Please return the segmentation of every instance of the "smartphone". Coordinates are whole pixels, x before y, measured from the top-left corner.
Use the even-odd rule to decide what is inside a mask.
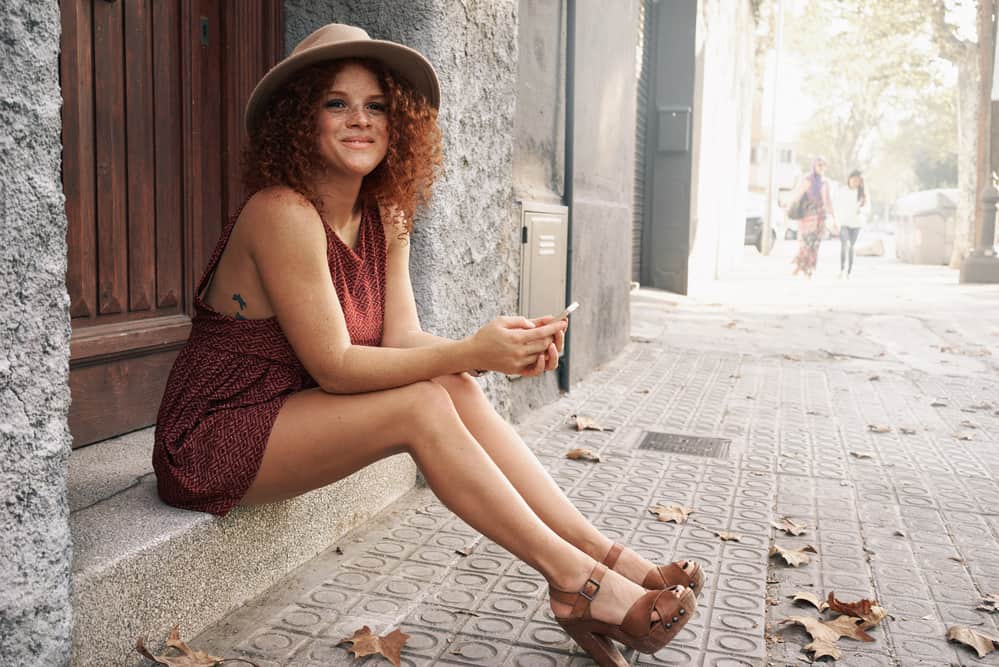
[[[572,302],[560,313],[553,318],[557,320],[565,319],[580,306],[578,302]]]

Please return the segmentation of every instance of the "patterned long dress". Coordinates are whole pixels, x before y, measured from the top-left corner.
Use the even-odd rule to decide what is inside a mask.
[[[810,187],[803,193],[805,214],[799,221],[798,228],[799,250],[793,261],[796,267],[795,273],[801,272],[810,277],[815,269],[817,262],[818,249],[825,234],[827,214],[822,196],[817,200],[811,196]],[[823,182],[823,193],[827,186]],[[809,187],[811,182],[811,177],[809,177]]]

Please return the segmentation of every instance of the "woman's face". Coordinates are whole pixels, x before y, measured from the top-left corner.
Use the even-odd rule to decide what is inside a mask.
[[[339,71],[326,94],[321,98],[317,121],[317,137],[318,149],[330,171],[349,176],[363,177],[373,171],[385,157],[388,145],[387,99],[376,75],[361,64],[349,63]]]
[[[851,189],[858,189],[860,180],[858,176],[851,176],[848,180],[848,187]]]
[[[814,166],[815,171],[820,175],[824,175],[826,168],[826,163],[823,161],[817,161]]]

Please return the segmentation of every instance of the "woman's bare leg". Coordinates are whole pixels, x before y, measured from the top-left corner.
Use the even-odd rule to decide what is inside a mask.
[[[562,538],[599,562],[604,558],[614,542],[603,534],[580,513],[526,445],[512,426],[496,412],[475,381],[469,375],[461,374],[438,377],[433,379],[447,390],[465,426],[513,485],[537,516]],[[614,568],[633,581],[642,582],[653,564],[630,549],[625,549]]]
[[[291,396],[282,408],[271,433],[258,475],[243,500],[243,504],[256,504],[291,497],[333,482],[388,455],[410,452],[439,499],[468,524],[533,567],[557,588],[573,591],[580,589],[593,567],[593,559],[557,535],[534,512],[465,427],[445,390],[435,383],[424,382],[393,390],[354,395],[332,395],[314,389]],[[605,577],[601,595],[595,598],[592,609],[595,618],[619,624],[628,609],[645,590],[612,571]],[[553,604],[556,614],[564,615],[570,611]]]

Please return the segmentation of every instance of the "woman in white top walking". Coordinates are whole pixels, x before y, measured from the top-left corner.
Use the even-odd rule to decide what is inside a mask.
[[[847,187],[838,189],[835,205],[840,230],[841,250],[841,266],[840,277],[847,277],[851,274],[854,261],[856,241],[868,215],[869,207],[862,174],[860,170],[853,170],[847,180]]]

